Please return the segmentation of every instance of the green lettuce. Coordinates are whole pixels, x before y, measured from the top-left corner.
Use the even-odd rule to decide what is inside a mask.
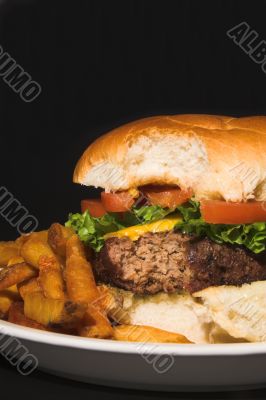
[[[85,244],[91,246],[97,253],[101,249],[104,243],[104,235],[111,232],[114,232],[127,227],[145,223],[161,219],[173,210],[166,210],[159,206],[144,206],[138,209],[134,208],[120,216],[115,213],[107,213],[103,216],[98,218],[91,216],[87,209],[83,214],[78,213],[74,214],[69,214],[69,218],[65,225],[72,228],[77,233],[79,237]]]
[[[199,206],[198,202],[191,200],[185,205],[177,207],[183,218],[183,222],[176,225],[176,229],[181,230],[183,233],[194,234],[198,236],[206,236],[218,244],[227,243],[241,245],[256,253],[260,253],[266,249],[266,223],[260,222],[249,224],[228,225],[222,224],[211,224],[207,223],[201,218]]]
[[[78,235],[81,241],[90,246],[97,252],[100,250],[104,243],[104,239],[103,236],[108,233],[116,231],[124,228],[125,226],[113,215],[108,213],[101,217],[97,218],[92,216],[89,213],[87,209],[83,214],[78,213],[74,214],[70,214],[68,220],[65,224],[65,226],[72,228]]]
[[[134,208],[133,207],[132,212],[140,223],[145,223],[155,221],[161,219],[162,219],[169,214],[174,211],[174,210],[167,208],[165,209],[160,206],[155,205],[153,206],[143,206],[139,208]]]

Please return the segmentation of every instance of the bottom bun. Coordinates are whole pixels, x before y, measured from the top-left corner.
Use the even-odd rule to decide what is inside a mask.
[[[109,309],[109,315],[117,322],[123,324],[146,325],[181,334],[185,336],[194,343],[218,343],[251,342],[258,342],[266,340],[266,281],[260,281],[250,284],[245,284],[239,287],[233,286],[224,286],[210,287],[192,295],[185,293],[174,293],[170,294],[164,293],[140,296],[124,290],[108,286],[108,291],[112,296],[112,305]]]
[[[219,326],[231,336],[237,338],[241,338],[251,342],[261,342],[266,340],[266,281],[258,281],[250,284],[245,284],[239,287],[231,286],[226,286],[210,287],[192,295],[200,299],[200,300],[209,311],[216,326]]]

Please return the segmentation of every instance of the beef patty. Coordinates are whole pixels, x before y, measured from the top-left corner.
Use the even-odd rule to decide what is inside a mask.
[[[165,233],[148,233],[142,236],[136,241],[126,238],[111,238],[107,239],[104,246],[98,255],[95,265],[95,273],[100,281],[140,294],[154,294],[161,291],[170,292],[184,289],[191,293],[214,285],[239,285],[259,280],[266,280],[266,259],[264,254],[258,257],[241,247],[224,244],[217,244],[207,238],[199,239],[192,238],[191,236],[172,231]]]

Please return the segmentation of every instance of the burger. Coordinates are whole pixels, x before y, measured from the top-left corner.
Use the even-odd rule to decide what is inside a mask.
[[[102,189],[99,199],[86,199],[81,202],[82,213],[70,214],[66,225],[73,228],[85,244],[93,250],[94,270],[98,283],[106,286],[116,302],[122,322],[126,321],[133,324],[147,325],[182,334],[194,343],[253,342],[266,340],[266,124],[266,117],[253,117],[235,118],[224,116],[202,115],[172,115],[146,118],[124,125],[100,137],[88,147],[78,162],[74,172],[74,182]]]

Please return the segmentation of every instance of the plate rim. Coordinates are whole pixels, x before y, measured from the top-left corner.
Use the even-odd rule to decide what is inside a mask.
[[[92,351],[111,352],[133,354],[139,354],[149,352],[149,354],[161,354],[185,356],[240,356],[247,355],[266,354],[266,342],[252,343],[206,344],[176,344],[128,342],[124,342],[105,339],[101,339],[85,338],[66,334],[42,331],[37,329],[22,326],[2,320],[0,322],[0,335],[2,334],[24,340],[45,344]]]

